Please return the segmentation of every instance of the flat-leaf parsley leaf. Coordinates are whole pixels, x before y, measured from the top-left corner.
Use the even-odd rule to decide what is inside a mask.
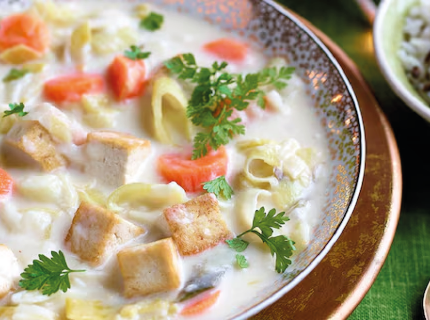
[[[23,77],[28,73],[30,72],[29,70],[25,69],[18,69],[12,68],[7,75],[3,78],[3,82],[10,82],[19,79]]]
[[[124,55],[128,58],[132,60],[144,59],[148,58],[151,54],[151,52],[142,52],[140,48],[134,45],[132,45],[131,47],[130,45],[130,50],[126,50],[124,53]]]
[[[243,269],[249,267],[249,263],[245,256],[244,256],[240,254],[236,254],[236,261],[239,267]]]
[[[285,216],[285,212],[281,212],[277,214],[275,209],[272,209],[266,214],[264,207],[259,208],[261,209],[255,211],[252,227],[239,235],[235,238],[230,240],[226,240],[228,246],[238,252],[241,252],[245,250],[249,243],[241,238],[244,235],[248,233],[252,233],[258,236],[270,249],[272,256],[275,255],[276,259],[276,264],[275,268],[278,273],[283,273],[292,261],[289,259],[292,255],[295,249],[294,242],[284,235],[280,235],[272,237],[273,229],[279,229],[290,219]]]
[[[154,31],[160,29],[164,21],[164,17],[161,15],[154,12],[150,12],[149,15],[142,19],[140,23],[140,26],[150,31]]]
[[[218,199],[219,198],[222,197],[226,199],[231,199],[233,193],[234,193],[232,189],[228,183],[225,178],[225,176],[221,176],[215,179],[204,183],[202,188],[206,190],[210,193],[214,193]]]
[[[4,113],[3,118],[9,116],[13,114],[17,114],[20,117],[22,117],[28,114],[29,113],[24,111],[25,105],[22,103],[11,103],[7,106],[9,106],[10,110],[5,110]]]
[[[211,67],[201,67],[196,64],[195,58],[190,52],[166,61],[165,66],[180,79],[186,80],[196,84],[191,95],[187,108],[187,115],[193,124],[205,128],[194,137],[194,147],[192,159],[196,159],[206,155],[210,147],[215,151],[222,145],[226,145],[236,135],[245,133],[245,128],[240,118],[232,116],[234,110],[241,111],[246,109],[251,101],[255,100],[261,108],[265,108],[265,93],[261,87],[272,85],[278,89],[286,88],[286,81],[291,78],[294,67],[281,67],[278,71],[276,67],[265,68],[261,72],[244,75],[227,73],[224,69],[228,66],[227,62],[214,62]]]
[[[61,250],[60,252],[51,251],[52,258],[45,257],[45,255],[39,254],[39,260],[33,260],[33,263],[28,266],[21,275],[21,279],[19,282],[19,286],[27,290],[42,290],[42,295],[51,295],[60,290],[66,292],[70,287],[69,273],[76,272],[83,272],[86,270],[72,270],[68,267],[64,255]]]

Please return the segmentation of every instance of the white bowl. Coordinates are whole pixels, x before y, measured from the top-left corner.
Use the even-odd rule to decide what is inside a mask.
[[[430,123],[430,106],[419,94],[409,81],[397,53],[402,37],[402,30],[408,10],[411,6],[418,2],[417,0],[382,0],[377,9],[373,29],[373,35],[376,60],[383,75],[395,94],[401,99],[414,111]]]

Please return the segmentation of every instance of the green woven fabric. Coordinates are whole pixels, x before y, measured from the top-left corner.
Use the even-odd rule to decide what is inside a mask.
[[[357,65],[372,89],[382,109],[389,119],[398,143],[402,164],[403,186],[402,206],[400,219],[394,240],[388,256],[382,269],[370,290],[348,320],[393,320],[424,319],[422,307],[423,294],[430,276],[430,166],[426,151],[430,145],[430,125],[409,109],[392,91],[379,71],[371,46],[371,27],[359,12],[358,8],[353,0],[277,0],[308,20],[327,35],[346,52]]]

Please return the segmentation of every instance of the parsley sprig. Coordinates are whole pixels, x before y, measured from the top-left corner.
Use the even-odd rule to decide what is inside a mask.
[[[162,26],[164,21],[164,17],[160,14],[154,12],[150,12],[148,16],[147,16],[141,20],[140,25],[141,27],[150,31],[154,31],[160,29]]]
[[[225,176],[221,176],[215,179],[204,183],[203,185],[203,189],[207,190],[207,192],[215,194],[217,198],[223,197],[225,199],[231,199],[231,198],[233,194],[233,190],[228,183],[225,178]]]
[[[276,264],[275,268],[278,273],[283,273],[292,261],[289,259],[292,255],[295,249],[294,242],[284,235],[272,236],[273,232],[273,229],[279,229],[290,219],[285,214],[285,212],[281,212],[277,214],[275,209],[272,209],[266,214],[264,206],[255,211],[252,227],[231,240],[226,240],[228,246],[238,252],[243,252],[248,247],[249,243],[241,238],[243,236],[248,233],[252,233],[256,235],[269,247],[271,254],[276,256]],[[236,257],[238,263],[241,267],[247,265],[247,261],[242,259],[246,258],[244,256],[240,257]]]
[[[70,287],[69,274],[75,272],[83,272],[86,270],[71,270],[67,264],[64,255],[61,250],[59,252],[51,251],[52,258],[45,257],[45,255],[39,254],[39,260],[33,260],[33,263],[28,266],[21,275],[22,279],[19,282],[19,286],[27,290],[42,290],[42,295],[51,295],[60,290],[66,292]]]
[[[20,117],[22,117],[28,114],[29,113],[24,111],[25,105],[22,103],[11,103],[7,106],[9,106],[10,110],[5,110],[4,113],[3,118],[9,116],[13,114],[17,114]]]
[[[30,72],[29,70],[25,69],[20,69],[12,68],[9,72],[2,80],[4,82],[10,82],[19,79],[23,77],[28,73]]]
[[[135,45],[131,45],[130,48],[130,50],[126,50],[124,53],[124,55],[128,58],[132,60],[146,59],[147,58],[151,55],[151,52],[142,52],[140,47],[139,47]]]
[[[231,74],[225,71],[228,62],[214,62],[210,68],[197,66],[194,54],[188,53],[175,57],[165,62],[165,66],[180,79],[186,80],[196,84],[187,107],[187,115],[193,124],[205,128],[194,137],[194,147],[192,159],[200,158],[208,153],[208,147],[217,150],[221,145],[225,145],[236,135],[245,133],[245,127],[241,123],[241,118],[231,118],[234,110],[241,111],[246,109],[251,101],[256,101],[261,108],[265,109],[264,87],[271,85],[278,89],[284,89],[287,85],[286,81],[291,78],[294,71],[294,67],[281,67],[279,70],[275,67],[266,68],[259,72],[245,75],[237,74]]]

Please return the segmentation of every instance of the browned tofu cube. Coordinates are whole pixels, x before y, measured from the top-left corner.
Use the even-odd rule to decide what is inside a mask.
[[[70,246],[70,250],[77,255],[83,260],[94,266],[100,265],[109,257],[107,256],[114,254],[118,246],[127,242],[144,233],[144,229],[131,223],[102,207],[84,202],[82,202],[77,211],[73,219],[72,223],[65,240],[66,244]]]
[[[48,131],[37,121],[19,121],[12,127],[6,136],[4,142],[7,148],[4,152],[6,156],[7,163],[11,165],[29,164],[36,163],[45,171],[51,171],[67,164],[66,160],[61,154],[57,152],[54,141]]]
[[[177,289],[181,283],[181,272],[179,264],[180,260],[176,245],[171,238],[166,238],[158,241],[126,248],[120,251],[117,256],[121,273],[123,278],[124,288],[124,296],[128,298]]]
[[[144,167],[145,161],[151,151],[151,145],[150,141],[138,138],[124,133],[104,131],[91,132],[87,135],[86,152],[88,159],[84,170],[95,177],[100,181],[112,187],[118,187],[124,184],[135,182]]]
[[[178,247],[180,254],[184,256],[196,254],[214,246],[232,236],[220,212],[218,201],[212,193],[207,193],[182,204],[175,205],[164,210],[164,215],[169,226],[172,236]]]
[[[18,268],[18,264],[15,256],[11,250],[7,246],[0,244],[0,299],[7,295],[14,287],[14,282],[15,278],[19,275]]]

